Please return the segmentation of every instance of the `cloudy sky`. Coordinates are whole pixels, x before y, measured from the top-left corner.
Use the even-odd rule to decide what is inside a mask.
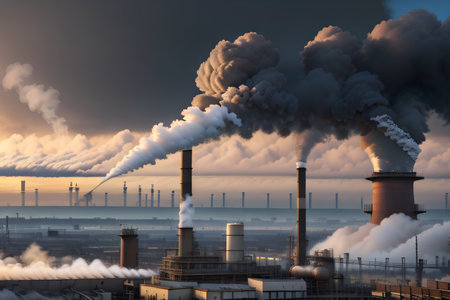
[[[424,8],[435,13],[442,22],[450,11],[449,1],[427,1],[426,7],[419,1],[296,1],[240,0],[222,1],[200,0],[192,2],[174,0],[166,1],[136,1],[131,4],[125,1],[56,1],[4,1],[0,3],[0,77],[4,79],[0,93],[0,176],[47,176],[104,175],[159,122],[169,125],[172,120],[180,119],[180,112],[191,104],[192,98],[200,92],[195,83],[198,68],[219,41],[235,39],[246,32],[259,32],[279,50],[281,60],[276,69],[287,76],[287,88],[294,87],[305,76],[299,52],[324,26],[335,25],[363,40],[380,21],[398,17],[414,8]],[[194,148],[195,170],[198,175],[291,175],[296,158],[292,138],[257,132],[250,141],[235,135]],[[360,147],[359,137],[353,137],[342,142],[330,137],[314,148],[308,162],[311,176],[325,178],[347,177],[359,178],[373,171],[367,155]],[[415,168],[429,177],[450,178],[450,130],[433,112],[428,118],[430,129]],[[134,173],[138,175],[177,175],[178,156],[170,156],[167,160]],[[33,95],[39,95],[47,104],[34,101]]]

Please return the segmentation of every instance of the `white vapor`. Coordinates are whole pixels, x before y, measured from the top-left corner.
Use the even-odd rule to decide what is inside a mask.
[[[127,278],[150,277],[156,273],[149,269],[129,269],[121,267],[117,265],[109,266],[105,266],[98,258],[90,263],[81,258],[76,259],[69,263],[58,266],[54,265],[55,258],[48,256],[46,251],[41,250],[40,246],[33,243],[19,258],[13,257],[7,257],[0,260],[0,280],[48,280],[71,279],[117,278]]]
[[[56,111],[60,103],[59,97],[59,93],[56,89],[50,88],[46,88],[40,84],[33,84],[25,85],[24,82],[32,73],[33,69],[31,65],[27,64],[13,63],[7,67],[5,76],[2,83],[4,88],[8,90],[15,88],[19,96],[20,102],[27,104],[31,111],[39,113],[43,117],[46,122],[52,126],[55,133],[58,134],[67,134],[68,130],[65,119],[57,115]]]
[[[333,248],[335,256],[341,256],[347,252],[354,257],[358,256],[363,258],[370,259],[376,258],[382,260],[387,257],[395,260],[399,260],[403,257],[410,261],[415,261],[415,235],[418,239],[419,253],[420,258],[431,260],[437,255],[442,256],[448,255],[448,251],[447,238],[450,231],[450,221],[435,225],[431,228],[402,214],[394,214],[382,221],[380,225],[375,225],[370,223],[360,226],[347,226],[337,230],[325,240],[317,244],[311,249],[311,254],[316,250]]]
[[[193,219],[195,211],[193,204],[192,198],[191,196],[187,194],[185,198],[185,201],[180,202],[179,217],[179,228],[193,227]]]
[[[138,145],[133,148],[105,177],[100,184],[112,178],[140,168],[148,164],[155,164],[156,159],[166,159],[167,155],[185,149],[219,138],[230,123],[233,126],[241,126],[241,120],[233,113],[229,113],[227,107],[216,105],[212,105],[203,111],[196,107],[192,106],[182,111],[183,120],[174,120],[168,128],[161,123],[154,125],[150,136],[141,138]]]

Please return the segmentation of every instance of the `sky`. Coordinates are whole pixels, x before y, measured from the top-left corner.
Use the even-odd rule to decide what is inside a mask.
[[[4,1],[0,3],[0,77],[4,78],[10,65],[16,63],[27,64],[29,73],[24,80],[26,87],[34,87],[36,91],[45,94],[51,105],[43,107],[27,100],[23,86],[0,87],[0,175],[4,184],[0,193],[9,193],[17,187],[20,176],[57,176],[67,180],[77,170],[85,170],[78,175],[103,176],[134,147],[142,136],[148,135],[154,125],[162,122],[167,126],[172,120],[179,119],[181,111],[190,105],[192,98],[200,92],[195,83],[198,68],[220,40],[233,40],[247,32],[254,31],[260,33],[279,50],[280,60],[277,69],[287,76],[287,87],[294,89],[299,80],[306,76],[299,53],[309,41],[313,40],[319,30],[330,25],[338,26],[362,39],[381,21],[398,17],[414,8],[426,8],[444,22],[450,11],[449,1],[324,1],[212,1],[201,0],[189,2],[179,0],[161,1],[127,1]],[[296,158],[293,138],[256,132],[251,141],[234,135],[194,148],[194,174],[200,176],[257,176],[261,175],[294,176]],[[313,149],[308,161],[308,174],[315,178],[362,178],[373,171],[366,153],[361,149],[359,137],[355,136],[343,141],[330,137]],[[428,116],[429,131],[414,169],[428,178],[450,178],[450,139],[448,127],[434,112]],[[136,171],[131,175],[156,176],[176,175],[178,171],[179,155],[170,155],[168,159]],[[35,165],[42,160],[65,171],[57,173]],[[42,178],[41,185],[49,186],[50,179]],[[240,190],[239,185],[230,183],[230,190]],[[267,184],[276,190],[277,182]],[[56,130],[62,130],[64,135],[55,135]],[[88,182],[94,186],[96,178]],[[14,166],[22,166],[18,171]]]

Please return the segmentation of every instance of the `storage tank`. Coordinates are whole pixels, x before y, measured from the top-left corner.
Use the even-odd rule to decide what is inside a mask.
[[[244,223],[228,223],[226,233],[226,263],[240,262],[244,260]]]

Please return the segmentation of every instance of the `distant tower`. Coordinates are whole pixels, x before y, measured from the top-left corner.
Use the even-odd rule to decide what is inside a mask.
[[[35,206],[38,207],[39,206],[38,201],[38,190],[36,187],[35,192]]]
[[[126,181],[124,181],[123,190],[123,207],[127,207],[127,190]]]
[[[148,205],[148,195],[146,192],[145,197],[145,206],[147,209]]]
[[[72,182],[70,182],[69,191],[69,206],[72,206],[72,199],[73,189]]]
[[[171,192],[171,207],[174,208],[174,195],[175,191],[173,189]]]
[[[121,237],[120,260],[120,265],[121,267],[137,269],[138,267],[138,237],[137,230],[132,228],[122,228],[120,236]]]
[[[138,206],[141,207],[142,207],[142,192],[141,185],[139,185],[138,190]]]
[[[267,208],[270,208],[270,193],[267,193]]]
[[[158,192],[157,195],[157,207],[160,208],[160,190],[156,191]]]
[[[79,188],[76,182],[75,189],[75,201],[77,207],[79,204]]]
[[[245,208],[245,192],[242,192],[242,208]]]
[[[335,196],[335,209],[338,209],[338,193],[336,193]]]
[[[361,197],[360,202],[361,202],[360,205],[362,211],[364,209],[363,205],[364,207],[363,201],[363,197]]]
[[[210,198],[210,207],[213,208],[214,206],[214,195],[215,194],[211,193]]]
[[[446,192],[445,195],[445,208],[447,211],[448,207],[448,192]]]
[[[312,192],[309,192],[309,209],[313,208],[312,207]]]
[[[21,191],[22,203],[22,207],[25,206],[25,181],[21,181]]]
[[[108,207],[108,194],[109,193],[105,192],[105,207]]]
[[[151,193],[150,200],[151,208],[155,207],[154,206],[154,192],[153,183],[151,186]]]
[[[222,195],[223,196],[222,203],[222,207],[225,208],[225,203],[226,195],[224,191]]]
[[[292,193],[289,193],[289,208],[292,209],[293,202],[292,199]]]

